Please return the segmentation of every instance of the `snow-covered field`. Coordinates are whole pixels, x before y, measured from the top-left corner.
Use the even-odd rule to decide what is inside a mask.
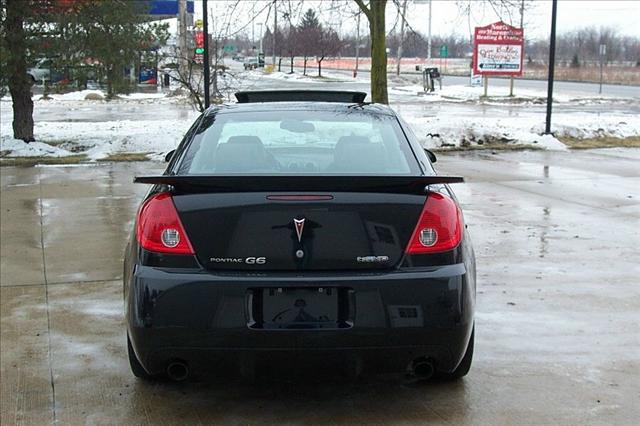
[[[625,112],[627,103],[638,110],[637,100],[612,97],[575,97],[559,94],[555,99],[560,108],[554,113],[552,130],[555,136],[543,135],[544,119],[540,104],[546,94],[539,91],[518,90],[516,99],[507,97],[496,87],[488,100],[478,101],[483,88],[460,85],[449,85],[433,94],[424,94],[421,86],[391,80],[389,92],[391,106],[399,112],[412,127],[424,146],[430,148],[453,147],[494,143],[526,145],[546,149],[567,149],[556,137],[570,136],[576,138],[612,137],[619,138],[640,137],[640,115]],[[34,121],[37,142],[28,144],[12,138],[12,107],[10,97],[0,99],[0,157],[23,157],[36,156],[59,157],[83,154],[90,160],[103,159],[117,153],[146,153],[150,159],[159,159],[178,144],[198,113],[190,107],[184,98],[170,97],[163,93],[134,93],[110,102],[86,99],[104,97],[104,93],[98,90],[87,90],[59,95],[51,95],[52,100],[42,100],[40,95],[34,96],[36,112],[46,111]],[[344,84],[345,90],[362,90],[363,82],[358,79],[355,89],[344,80],[344,75],[326,73],[332,82],[308,76],[278,72],[263,74],[260,70],[240,74],[244,85],[253,90],[260,90],[260,81],[270,81],[271,85],[283,82],[283,89],[289,82],[297,88],[306,88],[305,83],[314,83],[310,88],[322,90],[323,83],[333,90]],[[571,106],[595,106],[598,112],[572,111]],[[101,117],[91,111],[116,111],[116,119]],[[181,112],[168,117],[160,114],[155,118],[153,111],[161,112],[167,110]],[[153,112],[142,115],[132,110],[148,107]],[[75,119],[77,111],[85,111],[84,119]],[[492,113],[487,113],[486,108],[493,108]]]

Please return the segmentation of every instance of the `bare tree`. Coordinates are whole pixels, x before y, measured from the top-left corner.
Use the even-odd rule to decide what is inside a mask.
[[[291,24],[284,38],[285,48],[286,53],[290,60],[290,73],[293,73],[294,60],[300,49],[299,30]]]
[[[401,62],[403,50],[403,45],[405,34],[406,15],[407,5],[407,0],[403,0],[403,3],[401,9],[399,3],[396,2],[396,6],[397,6],[401,16],[400,34],[399,38],[399,42],[397,50],[397,54],[396,75],[400,76]]]
[[[318,69],[318,76],[321,77],[321,66],[322,62],[325,58],[338,55],[342,47],[342,43],[337,33],[333,29],[327,28],[329,29],[320,28],[319,37],[315,45],[316,46]]]

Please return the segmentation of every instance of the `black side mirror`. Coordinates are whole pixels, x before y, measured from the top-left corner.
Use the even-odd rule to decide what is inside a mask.
[[[164,161],[165,159],[165,162],[169,162],[172,158],[174,153],[175,153],[175,149],[170,151],[165,155]]]
[[[433,163],[437,162],[437,158],[436,156],[431,150],[424,148],[424,150],[428,157],[431,163]]]

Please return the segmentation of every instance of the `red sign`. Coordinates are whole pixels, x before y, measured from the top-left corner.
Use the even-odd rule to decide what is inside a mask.
[[[523,76],[524,41],[523,29],[514,27],[502,22],[498,22],[482,27],[476,27],[474,34],[473,59],[473,70],[475,75],[484,75]]]
[[[195,48],[195,52],[194,59],[196,63],[203,63],[204,57],[203,52],[204,54],[204,35],[203,31],[194,31]]]

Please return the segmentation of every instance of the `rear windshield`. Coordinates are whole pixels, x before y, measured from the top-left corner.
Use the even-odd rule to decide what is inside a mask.
[[[390,175],[419,174],[419,167],[408,143],[395,117],[354,110],[353,113],[326,111],[235,112],[204,117],[199,129],[193,137],[178,167],[178,174],[345,174]]]

